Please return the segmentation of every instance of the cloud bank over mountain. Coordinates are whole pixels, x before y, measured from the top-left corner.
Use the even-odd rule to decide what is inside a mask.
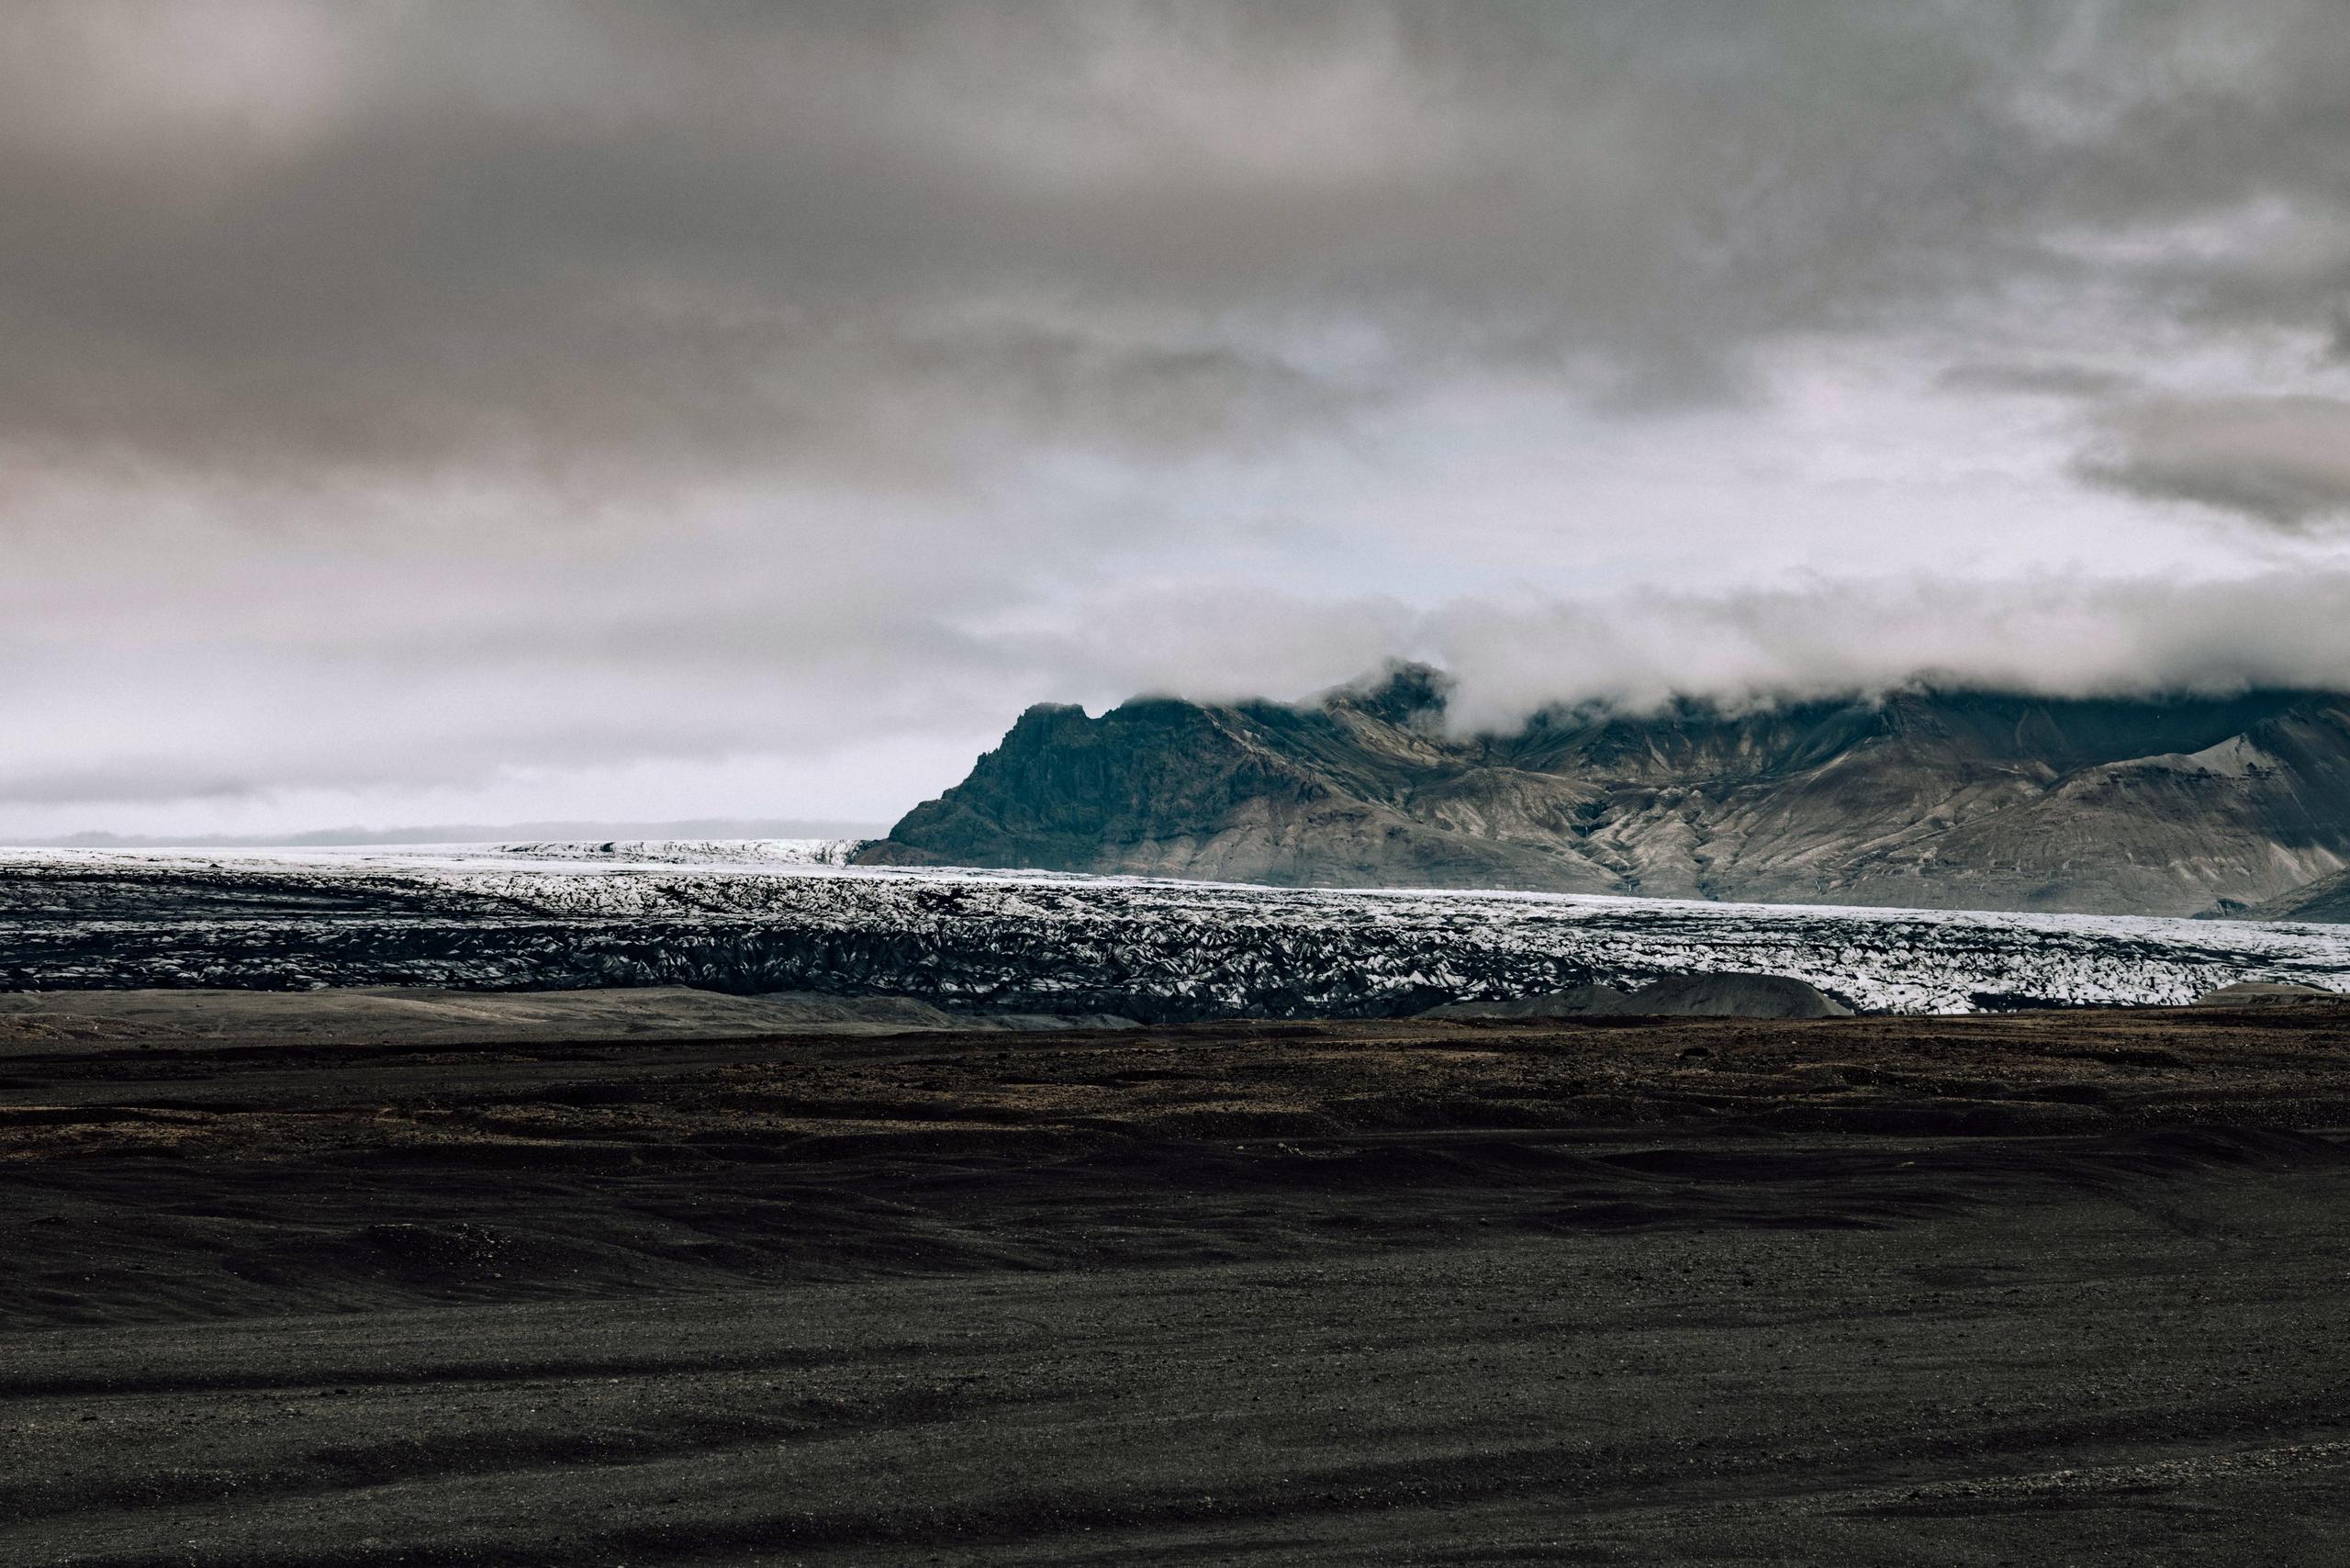
[[[2350,682],[2350,23],[2322,0],[1905,6],[1763,0],[1667,7],[1462,5],[313,5],[286,0],[132,6],[60,0],[0,17],[0,833],[264,831],[345,823],[768,814],[885,817],[949,780],[1029,700],[1313,689],[1403,655],[1445,661],[1481,722],[1561,699],[1869,688],[1924,674],[2050,689]]]

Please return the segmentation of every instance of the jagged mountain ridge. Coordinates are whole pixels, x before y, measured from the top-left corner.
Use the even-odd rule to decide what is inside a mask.
[[[1408,666],[1381,684],[1297,705],[1141,698],[1093,719],[1073,706],[1031,708],[962,783],[913,811],[859,858],[871,865],[948,864],[1152,874],[1289,885],[1488,887],[1793,902],[2177,914],[2261,905],[2350,865],[2350,696],[2284,689],[2217,698],[2081,699],[1924,689],[1734,711],[1687,700],[1649,715],[1587,710],[1548,711],[1514,735],[1447,736],[1441,677]]]

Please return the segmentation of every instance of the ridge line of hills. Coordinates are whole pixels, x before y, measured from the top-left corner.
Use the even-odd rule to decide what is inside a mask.
[[[961,783],[912,811],[857,857],[866,865],[947,864],[1172,876],[1305,886],[1479,887],[1782,902],[2337,920],[2350,917],[2350,694],[2274,689],[2221,697],[2059,698],[1986,690],[1919,689],[1734,711],[1686,699],[1648,714],[1555,708],[1512,734],[1448,734],[1446,678],[1423,666],[1397,666],[1384,679],[1299,703],[1138,698],[1094,718],[1069,705],[1031,707]]]

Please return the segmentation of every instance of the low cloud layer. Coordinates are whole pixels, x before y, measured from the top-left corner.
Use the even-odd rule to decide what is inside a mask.
[[[1463,4],[520,5],[30,2],[0,17],[0,834],[520,817],[888,816],[945,783],[1029,700],[1109,701],[1141,689],[1298,694],[1403,655],[1452,662],[1471,709],[1497,722],[1549,699],[1882,684],[1930,670],[2055,689],[2268,679],[2350,685],[2331,633],[2349,559],[2350,25],[2327,0],[1887,6],[1765,0],[1658,8]]]
[[[1426,628],[1427,644],[1461,682],[1452,722],[1465,729],[1509,730],[1556,697],[1563,669],[1590,698],[1637,710],[1695,690],[1737,706],[1844,694],[1874,695],[1917,683],[2080,696],[2239,691],[2255,689],[2350,689],[2350,574],[2256,577],[2221,586],[2123,580],[2087,589],[1939,584],[1830,586],[1717,601],[1653,597],[1597,606],[1450,606]]]

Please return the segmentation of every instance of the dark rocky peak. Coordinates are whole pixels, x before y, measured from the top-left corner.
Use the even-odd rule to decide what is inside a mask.
[[[1438,727],[1456,683],[1449,674],[1425,664],[1393,660],[1380,675],[1325,692],[1319,705],[1329,711],[1351,711],[1397,727],[1433,731]]]
[[[1043,744],[1082,726],[1090,722],[1083,709],[1075,704],[1036,703],[1024,711],[1007,732],[998,749]]]
[[[2245,742],[2271,756],[2302,764],[2315,757],[2336,758],[2343,754],[2344,737],[2350,737],[2350,699],[2333,694],[2310,693],[2242,732]]]
[[[1597,705],[1546,711],[1504,745],[1515,765],[1553,772],[1599,770],[1623,776],[1743,779],[1780,776],[1869,759],[1956,770],[2020,770],[2047,777],[2145,756],[2197,751],[2310,708],[2311,693],[2261,690],[2228,697],[2068,698],[1919,686],[1883,693],[1767,701],[1735,708],[1685,697],[1651,711],[1615,711]]]
[[[1703,699],[1679,697],[1656,710],[1617,710],[1596,704],[1539,712],[1519,735],[1499,743],[1514,765],[1548,772],[1600,772],[1621,777],[1747,778],[1817,767],[1886,732],[1885,716],[1874,704],[1857,699],[1771,702],[1731,708]]]
[[[2308,700],[2309,692],[2262,690],[2222,696],[2161,694],[2138,697],[2055,697],[1973,689],[1922,687],[1889,693],[1882,700],[1886,735],[1922,760],[2042,766],[2058,774],[2151,756],[2199,752],[2286,712]]]

